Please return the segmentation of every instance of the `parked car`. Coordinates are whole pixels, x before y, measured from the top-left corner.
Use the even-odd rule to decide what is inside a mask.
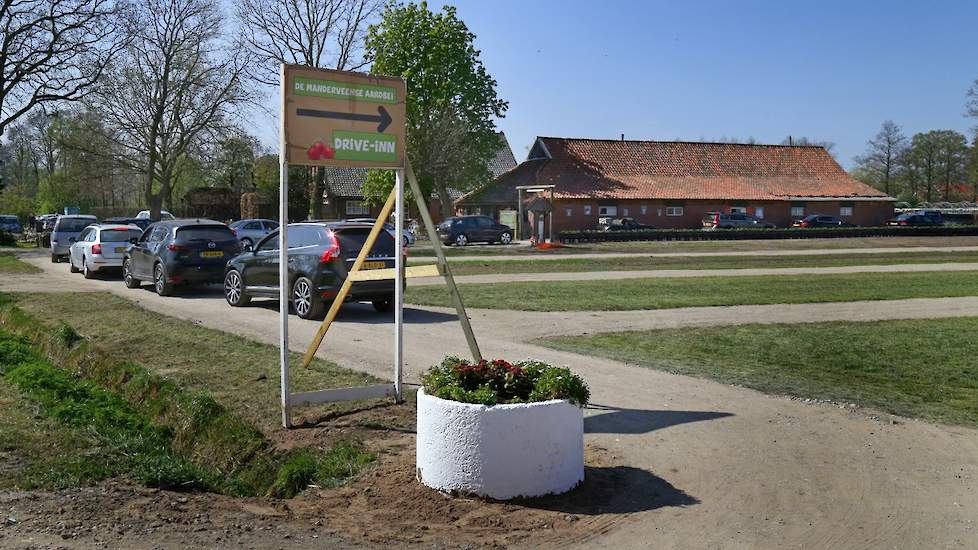
[[[279,222],[267,219],[244,219],[233,222],[229,226],[235,234],[244,249],[252,249],[254,245],[279,227]]]
[[[899,215],[893,219],[887,223],[892,226],[940,226],[944,225],[944,219],[939,211],[918,211],[920,212],[904,213]]]
[[[57,220],[59,216],[58,214],[45,214],[36,218],[36,223],[39,225],[37,230],[42,231],[52,231]]]
[[[148,218],[138,218],[116,217],[111,217],[102,221],[102,223],[112,223],[124,225],[134,225],[138,227],[142,230],[144,230],[155,221]]]
[[[797,221],[792,224],[792,227],[797,228],[839,227],[855,227],[854,225],[843,221],[835,217],[826,215],[816,214],[811,214],[802,219]]]
[[[409,246],[415,243],[416,239],[415,234],[405,226],[402,235],[403,246]],[[371,218],[354,218],[345,220],[346,222],[368,223],[372,225],[375,223],[375,219]],[[394,225],[390,223],[384,223],[383,225],[385,230],[387,231],[393,236],[395,235],[396,229]]]
[[[85,278],[93,278],[96,272],[109,268],[121,268],[123,263],[123,257],[132,239],[138,239],[143,232],[138,226],[103,222],[85,227],[76,239],[71,239],[68,256],[70,272],[75,273],[82,272]]]
[[[703,228],[708,230],[721,229],[744,228],[773,228],[777,227],[773,223],[767,222],[749,214],[737,212],[724,213],[716,212],[708,212],[703,219]]]
[[[288,224],[289,256],[289,277],[291,306],[298,316],[304,319],[320,318],[338,292],[370,232],[372,224],[343,221],[339,222],[309,222]],[[228,303],[235,307],[247,305],[253,297],[278,298],[279,235],[277,231],[269,235],[252,250],[243,252],[228,262],[224,279],[225,296]],[[347,300],[352,301],[370,301],[378,312],[390,311],[393,303],[394,280],[359,281],[352,285]],[[395,243],[392,235],[381,231],[363,267],[365,269],[394,268]]]
[[[160,221],[174,220],[176,218],[169,212],[161,209]],[[136,218],[141,219],[151,219],[151,210],[142,210],[137,213]]]
[[[617,231],[640,230],[655,229],[654,226],[638,223],[632,218],[608,218],[606,219],[602,219],[600,225],[604,231]]]
[[[11,233],[22,233],[23,228],[19,219],[16,215],[0,215],[0,231],[3,231]]]
[[[164,221],[154,223],[141,234],[125,252],[123,259],[123,279],[128,288],[138,288],[142,281],[152,281],[155,291],[162,296],[171,295],[176,284],[217,283],[222,281],[228,259],[237,255],[241,250],[239,242],[227,225],[213,220],[197,219]]]
[[[458,246],[464,246],[471,242],[480,242],[509,244],[512,240],[513,231],[509,226],[497,223],[491,217],[480,215],[469,215],[446,218],[436,229],[438,236],[445,244],[454,244]]]
[[[57,217],[56,221],[53,226],[52,232],[50,238],[50,250],[52,263],[57,263],[67,256],[71,245],[85,228],[98,222],[97,217],[90,215],[66,215]]]

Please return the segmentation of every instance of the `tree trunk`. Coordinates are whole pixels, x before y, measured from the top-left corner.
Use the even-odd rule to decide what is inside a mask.
[[[435,186],[441,204],[440,207],[443,219],[454,216],[454,206],[446,184],[440,182],[436,182]]]
[[[323,197],[325,189],[324,181],[325,171],[322,167],[310,167],[309,178],[309,200],[308,219],[314,220],[323,218]]]

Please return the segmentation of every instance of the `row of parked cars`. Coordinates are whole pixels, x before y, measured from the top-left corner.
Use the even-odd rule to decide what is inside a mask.
[[[741,228],[772,229],[776,227],[774,224],[746,213],[734,212],[725,213],[719,212],[709,212],[703,216],[702,224],[703,230],[712,230]],[[937,226],[944,225],[944,220],[940,212],[935,210],[922,210],[902,213],[887,223],[892,226]],[[798,228],[851,227],[857,227],[835,216],[820,214],[810,214],[792,223],[791,227]],[[653,226],[639,223],[631,218],[609,218],[601,220],[600,227],[605,231],[626,231],[633,230],[654,229]]]
[[[160,296],[172,295],[179,286],[222,283],[226,300],[232,307],[246,306],[254,297],[278,298],[279,226],[272,220],[243,220],[230,225],[208,219],[176,219],[156,221],[141,229],[137,224],[111,220],[99,222],[91,216],[60,216],[52,234],[52,261],[67,259],[70,271],[91,278],[100,272],[111,270],[119,274],[127,288],[137,288],[148,282]],[[373,225],[373,220],[289,223],[289,279],[291,308],[301,318],[320,318],[343,284]],[[358,281],[352,287],[347,300],[371,302],[378,312],[387,312],[393,307],[393,280]],[[364,264],[363,269],[394,268],[395,243],[392,231],[381,231]]]

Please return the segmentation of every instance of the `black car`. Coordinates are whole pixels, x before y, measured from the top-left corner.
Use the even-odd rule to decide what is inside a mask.
[[[919,211],[917,212],[901,214],[888,223],[892,226],[940,226],[944,225],[944,219],[939,211]]]
[[[655,229],[653,226],[639,223],[631,218],[612,218],[602,225],[604,231],[617,231],[644,230]]]
[[[196,283],[205,284],[223,282],[225,268],[229,258],[236,256],[241,250],[238,240],[227,225],[216,221],[202,219],[188,220],[158,221],[148,227],[139,238],[135,240],[123,255],[123,277],[127,288],[138,288],[142,281],[152,281],[156,292],[162,296],[172,294],[175,285]]]
[[[371,230],[373,224],[352,222],[305,222],[288,225],[290,301],[293,309],[302,319],[321,318],[344,282]],[[234,307],[247,305],[253,297],[277,298],[279,294],[279,232],[275,231],[260,241],[253,250],[241,253],[228,262],[224,277],[225,298]],[[347,301],[370,301],[378,312],[390,311],[393,303],[394,280],[388,279],[373,281],[360,281],[353,284],[347,297]],[[395,241],[388,231],[381,231],[361,269],[395,268]]]
[[[804,218],[793,223],[791,227],[800,228],[836,227],[856,227],[851,224],[829,215],[813,214],[807,216]]]
[[[463,246],[471,242],[480,242],[509,244],[512,240],[513,230],[508,226],[497,223],[490,217],[479,215],[468,215],[464,216],[446,218],[443,222],[439,224],[436,230],[440,239],[446,244],[454,244],[458,246]]]

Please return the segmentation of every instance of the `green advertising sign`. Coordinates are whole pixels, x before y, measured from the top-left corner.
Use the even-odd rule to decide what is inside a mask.
[[[328,80],[322,80],[296,76],[294,80],[294,95],[362,101],[377,103],[394,104],[397,100],[395,88],[387,86],[347,83]]]
[[[382,162],[393,162],[397,160],[397,138],[392,135],[380,134],[365,132],[355,132],[334,130],[332,143],[334,158],[342,160],[356,160]]]

